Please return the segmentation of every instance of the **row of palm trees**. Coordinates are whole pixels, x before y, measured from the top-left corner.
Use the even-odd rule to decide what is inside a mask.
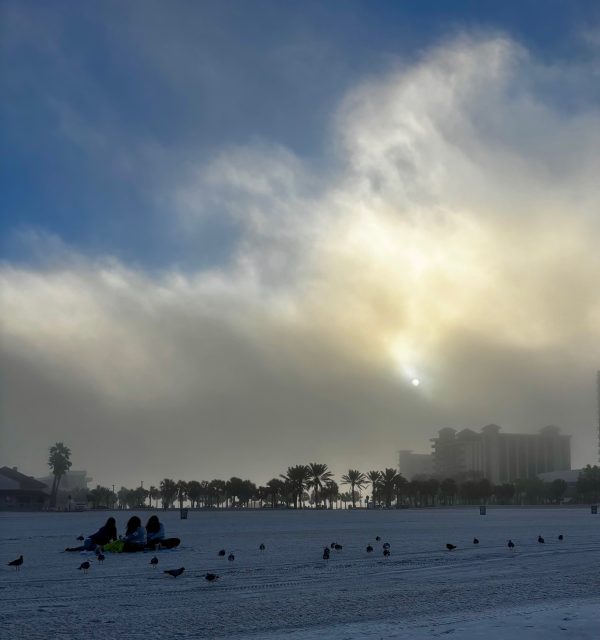
[[[403,498],[410,494],[409,487],[415,489],[419,483],[409,483],[396,469],[372,470],[365,473],[353,468],[341,476],[341,485],[348,485],[349,491],[341,492],[338,484],[333,478],[333,474],[325,463],[311,463],[306,465],[289,466],[285,473],[268,481],[264,486],[256,486],[253,482],[234,477],[227,481],[217,479],[210,481],[176,481],[165,477],[158,487],[129,489],[122,487],[115,496],[109,489],[98,486],[90,492],[90,499],[95,506],[114,506],[116,502],[121,508],[132,508],[146,506],[169,508],[178,503],[180,508],[187,502],[191,508],[261,505],[268,504],[274,508],[282,505],[299,509],[310,505],[316,508],[338,508],[340,501],[344,504],[351,503],[354,509],[360,501],[362,490],[369,486],[373,503],[390,507],[395,500],[399,506]],[[426,495],[419,485],[417,495]]]
[[[290,466],[285,473],[268,481],[264,486],[258,486],[249,480],[233,477],[228,480],[196,481],[187,482],[164,478],[158,487],[129,489],[122,487],[116,495],[106,488],[97,487],[88,495],[94,506],[118,506],[122,508],[137,508],[147,506],[169,508],[177,503],[180,508],[187,504],[192,508],[211,508],[260,506],[304,508],[311,506],[318,508],[339,508],[341,502],[345,507],[349,503],[355,508],[362,500],[362,489],[371,488],[367,499],[377,506],[423,506],[486,503],[491,497],[498,504],[528,504],[559,503],[567,490],[567,484],[561,480],[545,483],[537,479],[517,481],[494,486],[485,478],[466,477],[461,480],[425,478],[408,481],[394,468],[365,472],[351,469],[341,476],[341,483],[350,489],[343,493],[326,464],[312,463],[307,465]]]

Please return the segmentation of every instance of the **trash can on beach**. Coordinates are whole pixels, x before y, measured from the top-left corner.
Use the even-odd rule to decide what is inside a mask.
[[[480,515],[486,515],[486,506],[483,506],[483,505],[479,507]]]
[[[187,519],[188,517],[188,509],[186,508],[181,508],[180,511],[180,519]]]
[[[597,515],[598,511],[598,505],[591,505],[591,514],[593,515]]]

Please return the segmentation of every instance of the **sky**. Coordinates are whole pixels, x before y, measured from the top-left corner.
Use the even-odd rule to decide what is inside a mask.
[[[37,476],[45,473],[49,446],[61,440],[72,449],[73,468],[86,469],[96,485],[151,486],[165,477],[202,480],[240,476],[261,484],[295,464],[324,461],[336,474],[396,466],[398,449],[429,452],[431,438],[443,427],[478,429],[493,422],[508,432],[527,433],[553,423],[572,436],[572,466],[597,463],[596,373],[600,359],[600,6],[584,1],[510,2],[265,2],[16,2],[0,0],[0,59],[2,172],[0,178],[0,462]]]

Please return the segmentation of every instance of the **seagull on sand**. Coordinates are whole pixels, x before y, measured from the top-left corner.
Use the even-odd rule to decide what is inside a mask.
[[[507,545],[509,549],[512,549],[516,546],[510,538]]]
[[[21,566],[22,565],[24,561],[23,559],[23,555],[21,555],[16,559],[8,563],[8,566],[14,566],[16,571],[19,571]]]
[[[83,571],[84,574],[87,574],[89,569],[91,565],[89,561],[84,561],[79,567],[78,569]]]
[[[384,558],[385,557],[389,557],[391,552],[390,551],[388,548],[384,548],[383,551]]]
[[[561,541],[565,539],[564,538],[563,534],[559,534],[558,539],[559,540]]]
[[[366,548],[366,552],[369,553],[373,552],[373,548],[369,543]]]
[[[164,573],[168,574],[175,578],[182,574],[186,568],[182,567],[177,569],[165,570]]]
[[[539,544],[544,544],[545,542],[544,538],[540,535],[539,535],[537,540]]]
[[[157,557],[155,555],[150,561],[150,563],[154,569],[158,565],[159,561]]]
[[[338,551],[343,549],[343,546],[340,544],[336,543],[334,547],[334,549]]]
[[[232,553],[230,553],[228,557],[228,561],[234,561],[235,559],[235,555]]]
[[[98,553],[97,556],[97,561],[101,564],[103,563],[105,559],[105,555],[102,553]]]
[[[223,557],[226,555],[226,550],[224,549],[222,549],[218,551],[218,556]]]
[[[259,546],[259,550],[261,551],[265,551],[266,547],[262,542]]]
[[[375,540],[379,542],[381,539],[381,538],[379,535],[375,537]]]
[[[452,550],[456,549],[456,545],[450,544],[452,543],[448,543],[447,542],[446,547],[448,551],[452,551]]]
[[[208,582],[212,582],[220,578],[219,577],[217,574],[211,573],[206,573],[204,577]]]
[[[391,546],[390,543],[387,542],[382,545],[383,549],[390,549]]]
[[[478,538],[474,538],[473,540],[473,544],[479,544],[479,540]]]
[[[329,560],[330,556],[330,551],[328,547],[325,547],[323,551],[323,559],[325,560]]]

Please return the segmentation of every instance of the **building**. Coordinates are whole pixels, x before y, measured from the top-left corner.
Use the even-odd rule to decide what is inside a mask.
[[[433,459],[431,454],[415,453],[410,450],[401,450],[399,453],[399,471],[406,479],[410,480],[416,476],[420,476],[425,475],[429,476],[433,474],[434,470],[433,465]]]
[[[77,490],[88,490],[88,483],[92,481],[92,478],[87,476],[87,471],[83,470],[69,470],[66,474],[61,477],[59,488],[60,492],[71,492]],[[53,483],[54,477],[53,475],[48,475],[37,479],[51,487]]]
[[[40,482],[32,477],[19,472],[16,467],[10,468],[5,466],[0,468],[0,509],[42,509],[49,496],[49,487],[44,483]]]
[[[570,451],[570,436],[560,434],[560,429],[554,425],[542,428],[538,434],[518,434],[500,433],[501,429],[498,425],[491,424],[482,428],[480,434],[467,428],[460,431],[449,428],[440,429],[437,438],[432,438],[432,452],[434,472],[437,477],[454,477],[462,474],[473,473],[486,478],[495,484],[536,477],[544,472],[571,470]]]

